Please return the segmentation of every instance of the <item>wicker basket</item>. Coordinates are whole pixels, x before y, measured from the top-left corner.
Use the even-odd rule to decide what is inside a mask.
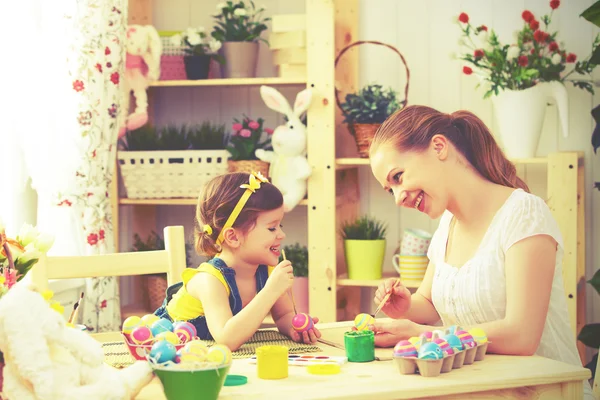
[[[245,172],[249,173],[254,172],[260,172],[264,177],[269,178],[269,171],[270,163],[260,160],[242,160],[236,161],[228,160],[228,172]]]
[[[167,287],[167,281],[165,273],[160,275],[150,275],[146,276],[148,295],[150,309],[154,311],[160,307],[165,299]]]
[[[381,123],[362,123],[358,124],[354,123],[349,127],[351,132],[355,138],[358,152],[360,157],[365,158],[369,157],[368,151],[373,138]],[[405,68],[406,74],[406,84],[404,90],[404,100],[400,101],[400,108],[404,108],[407,104],[410,76],[410,72],[404,57],[396,48],[388,44],[376,41],[356,41],[343,48],[337,56],[334,64],[336,67],[343,54],[351,48],[363,44],[371,44],[383,46],[388,48],[395,52],[400,58]],[[342,107],[339,97],[339,91],[336,86],[335,91],[336,103],[344,115],[347,116]]]
[[[227,172],[227,161],[230,155],[227,150],[181,150],[179,151],[118,151],[117,156],[124,184],[128,198],[193,198],[197,197],[202,187],[212,178]]]

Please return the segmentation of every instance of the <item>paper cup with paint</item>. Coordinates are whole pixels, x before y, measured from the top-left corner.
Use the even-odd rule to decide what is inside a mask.
[[[401,243],[400,250],[400,254],[405,255],[411,256],[426,255],[432,236],[429,232],[419,229],[405,229],[403,237]]]

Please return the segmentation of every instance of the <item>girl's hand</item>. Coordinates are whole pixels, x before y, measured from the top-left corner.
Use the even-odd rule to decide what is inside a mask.
[[[374,340],[376,347],[393,347],[401,340],[406,340],[411,337],[420,335],[419,325],[407,319],[400,319],[396,320],[375,321],[375,323],[368,328],[375,332]]]
[[[390,278],[380,284],[375,294],[374,302],[378,306],[387,294],[391,292],[391,295],[381,310],[390,318],[400,318],[410,309],[411,303],[411,293],[400,281],[394,288],[397,278]]]
[[[276,292],[280,295],[292,287],[293,281],[294,281],[293,270],[290,260],[285,260],[280,263],[274,268],[266,282],[265,289]]]
[[[315,326],[309,330],[304,332],[298,332],[292,327],[290,328],[290,332],[289,336],[293,341],[301,343],[316,343],[317,339],[321,337],[321,332],[317,329],[316,324],[319,320],[317,317],[312,317],[313,322]]]

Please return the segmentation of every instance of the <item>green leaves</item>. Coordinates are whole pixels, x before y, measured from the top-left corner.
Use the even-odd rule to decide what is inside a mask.
[[[345,117],[344,122],[349,123],[382,123],[393,113],[401,107],[396,96],[396,92],[392,89],[383,89],[382,85],[376,84],[372,84],[366,86],[356,94],[348,94],[345,99],[346,101],[340,105]]]
[[[593,324],[588,324],[583,327],[578,336],[578,340],[579,340],[587,346],[596,349],[600,348],[600,323],[591,323]]]
[[[220,150],[225,148],[225,138],[226,136],[224,124],[218,125],[214,125],[207,121],[197,125],[192,126],[188,129],[188,133],[187,137],[192,149],[197,150]]]
[[[308,250],[306,246],[301,246],[298,242],[293,245],[289,245],[284,247],[285,254],[287,259],[292,263],[293,271],[295,277],[308,277]]]
[[[134,131],[128,131],[124,137],[119,142],[123,150],[134,151],[185,150],[189,149],[200,150],[220,150],[225,148],[225,125],[214,125],[209,122],[205,122],[201,124],[185,125],[178,126],[174,125],[168,125],[158,129],[150,125],[146,125]]]
[[[588,281],[587,282],[591,284],[598,294],[600,294],[600,269],[598,270],[597,270],[593,277]]]
[[[233,132],[227,136],[227,149],[231,156],[231,161],[248,160],[257,160],[255,154],[255,150],[259,149],[272,150],[271,143],[271,137],[267,134],[266,138],[262,141],[265,131],[263,126],[264,121],[261,117],[254,121],[244,115],[244,119],[241,121],[234,119],[235,122]]]
[[[368,216],[364,216],[352,221],[345,221],[342,225],[340,233],[343,239],[356,240],[376,240],[385,239],[386,231],[387,229],[384,223]]]
[[[218,8],[219,14],[214,17],[215,21],[215,25],[211,34],[213,38],[221,42],[232,41],[230,42],[253,41],[260,40],[266,43],[266,40],[260,38],[261,33],[267,29],[265,22],[270,21],[272,18],[261,18],[260,16],[264,10],[264,8],[257,9],[253,1],[250,1],[248,5],[243,1],[239,1],[234,4],[232,1],[227,1],[224,8]]]
[[[584,11],[580,16],[597,26],[600,27],[600,0],[598,1],[597,1]]]

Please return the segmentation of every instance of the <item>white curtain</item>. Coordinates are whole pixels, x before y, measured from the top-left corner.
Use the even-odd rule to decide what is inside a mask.
[[[37,225],[40,230],[54,234],[57,240],[48,255],[81,255],[114,252],[110,203],[108,196],[114,165],[119,119],[123,117],[120,109],[125,50],[123,46],[127,21],[127,0],[73,0],[67,1],[21,0],[0,7],[8,28],[1,36],[10,46],[2,68],[10,106],[3,119],[2,142],[9,145],[2,150],[4,168],[22,165],[9,179],[15,194],[23,190],[25,179],[29,176],[38,195]],[[117,280],[113,277],[87,280],[84,305],[80,314],[82,322],[96,331],[118,330],[120,323],[120,311]],[[9,15],[15,16],[10,26]]]

